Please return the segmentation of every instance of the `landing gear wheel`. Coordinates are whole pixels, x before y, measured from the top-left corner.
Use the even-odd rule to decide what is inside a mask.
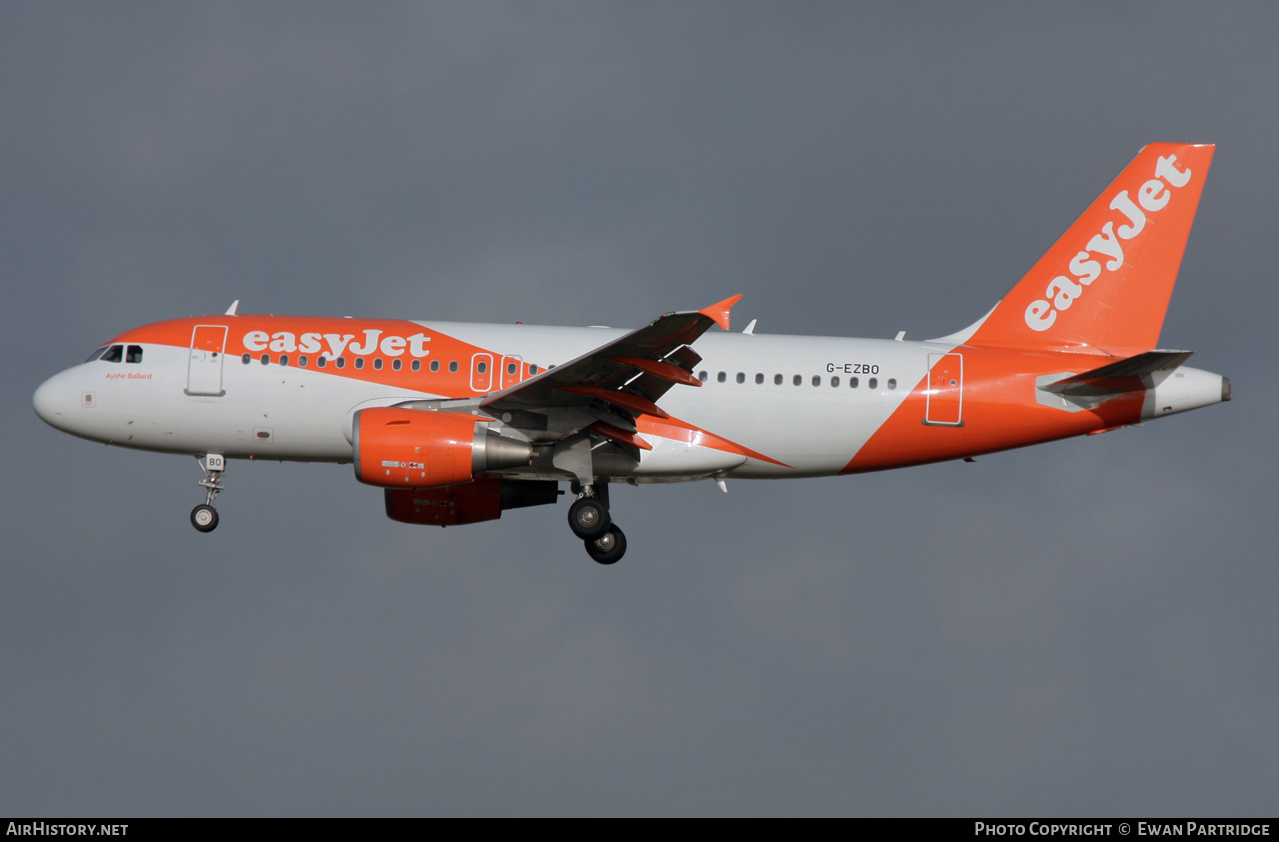
[[[588,554],[593,560],[602,565],[611,565],[620,560],[626,552],[627,544],[624,534],[616,525],[610,525],[605,534],[597,539],[584,541],[585,547]]]
[[[607,533],[611,524],[611,519],[607,507],[596,497],[581,497],[571,505],[568,514],[569,526],[577,537],[589,541],[601,538]]]
[[[219,517],[217,511],[211,506],[204,504],[196,506],[191,512],[190,518],[191,522],[195,529],[203,533],[211,532],[216,528],[219,522]]]

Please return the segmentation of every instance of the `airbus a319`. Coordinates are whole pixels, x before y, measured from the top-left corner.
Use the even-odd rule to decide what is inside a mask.
[[[622,558],[627,544],[609,509],[609,485],[733,479],[788,479],[859,473],[956,459],[1128,426],[1231,399],[1228,379],[1184,364],[1193,352],[1157,349],[1160,331],[1213,153],[1211,145],[1148,145],[1002,300],[980,320],[955,334],[925,341],[786,336],[728,332],[735,296],[700,310],[669,313],[636,330],[238,314],[236,304],[220,315],[164,321],[125,331],[95,351],[87,361],[49,378],[33,396],[37,415],[59,430],[105,444],[196,456],[203,470],[204,499],[189,516],[196,530],[209,533],[220,521],[214,506],[230,458],[352,463],[357,480],[383,490],[387,516],[403,523],[448,526],[495,520],[506,509],[554,504],[565,481],[572,495],[568,523],[592,559],[608,565]]]

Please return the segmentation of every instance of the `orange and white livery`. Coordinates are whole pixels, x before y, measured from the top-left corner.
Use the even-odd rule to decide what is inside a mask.
[[[126,447],[195,455],[204,470],[205,501],[190,513],[197,530],[212,531],[228,459],[261,458],[352,463],[358,480],[384,489],[387,516],[402,522],[443,526],[497,519],[505,509],[556,503],[561,481],[571,484],[570,526],[594,559],[607,565],[620,559],[627,545],[609,510],[608,484],[829,476],[949,460],[1122,427],[1230,399],[1228,379],[1184,365],[1191,351],[1157,350],[1159,334],[1214,150],[1208,145],[1148,145],[1012,290],[981,321],[955,334],[927,341],[824,338],[727,332],[735,296],[701,310],[666,314],[638,330],[244,315],[233,306],[222,315],[165,321],[125,331],[79,365],[50,378],[34,394],[35,411],[51,426],[85,438]]]

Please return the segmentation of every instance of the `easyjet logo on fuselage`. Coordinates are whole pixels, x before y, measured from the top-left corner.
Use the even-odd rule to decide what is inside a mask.
[[[1047,286],[1044,298],[1033,301],[1025,310],[1025,323],[1033,330],[1041,332],[1050,328],[1056,320],[1059,311],[1066,311],[1083,293],[1085,288],[1103,275],[1103,259],[1105,271],[1114,272],[1124,264],[1123,242],[1133,239],[1145,228],[1148,213],[1157,213],[1167,205],[1172,195],[1170,188],[1181,188],[1190,182],[1192,170],[1177,170],[1175,154],[1157,158],[1153,177],[1137,189],[1137,202],[1133,201],[1127,190],[1119,192],[1109,203],[1109,208],[1122,214],[1123,219],[1107,221],[1089,241],[1084,251],[1078,252],[1068,265],[1072,276],[1060,275],[1052,279]]]
[[[250,352],[300,353],[313,354],[321,353],[323,346],[321,340],[327,344],[327,355],[331,357],[341,357],[345,351],[357,356],[363,356],[379,352],[386,357],[399,357],[407,351],[412,357],[419,358],[430,355],[425,343],[430,342],[430,337],[420,332],[407,337],[396,335],[382,335],[385,331],[378,329],[364,329],[362,342],[355,342],[356,334],[340,334],[302,333],[299,338],[293,332],[283,331],[272,334],[261,330],[250,331],[244,335],[242,342],[245,349]]]

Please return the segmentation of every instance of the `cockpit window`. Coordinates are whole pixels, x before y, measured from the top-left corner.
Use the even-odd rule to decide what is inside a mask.
[[[141,346],[135,345],[128,345],[126,353],[126,363],[141,363],[143,356],[143,350]]]
[[[122,345],[112,345],[102,355],[100,359],[107,362],[118,363],[122,361],[124,349]]]
[[[107,351],[109,346],[104,346],[97,349],[85,360],[86,363],[94,361],[98,359]]]

